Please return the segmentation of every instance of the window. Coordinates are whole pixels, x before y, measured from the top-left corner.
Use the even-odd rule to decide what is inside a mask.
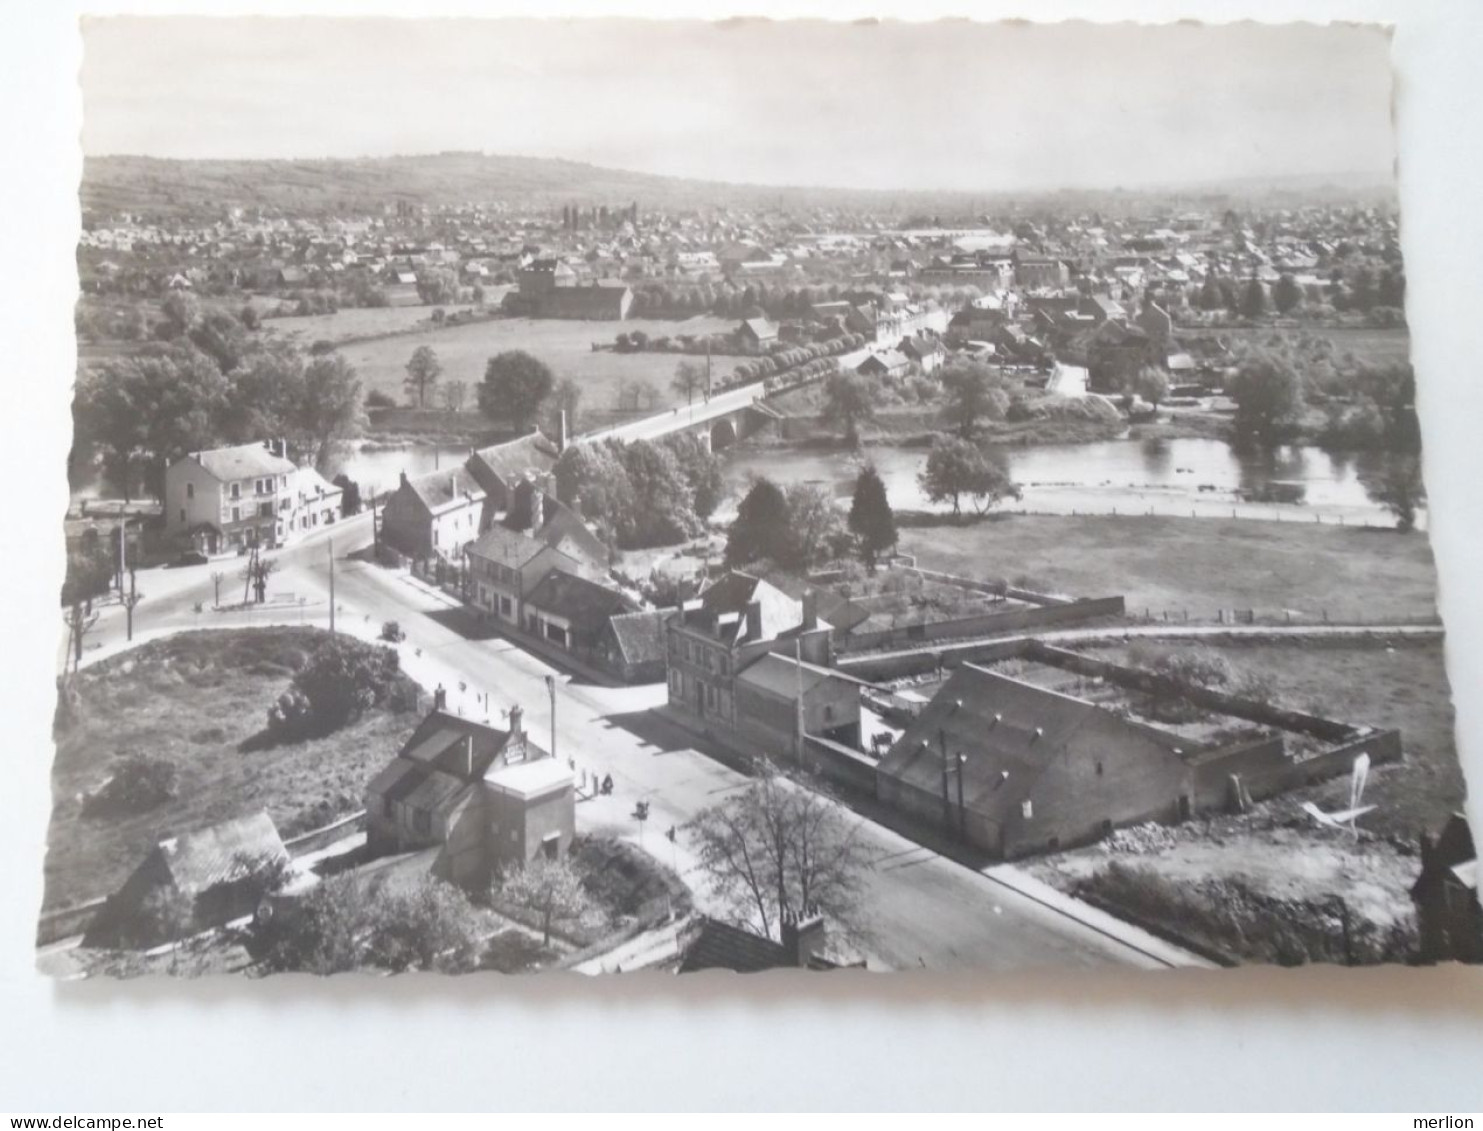
[[[1104,764],[1100,761],[1095,762],[1095,772],[1098,777],[1103,776],[1104,772]]]
[[[240,507],[235,506],[231,508],[231,521],[234,522],[240,521]]]
[[[233,482],[230,486],[230,498],[234,500],[240,498],[240,483]]]
[[[185,508],[181,508],[179,514],[180,512],[180,521],[185,522],[187,517],[187,513]]]
[[[1022,817],[1025,821],[1033,819],[1033,803],[1031,799],[1026,799],[1021,803]]]
[[[194,487],[194,483],[186,483],[186,496],[187,500],[194,499],[195,495]]]
[[[273,517],[274,511],[270,501],[259,504],[258,512],[260,517]]]

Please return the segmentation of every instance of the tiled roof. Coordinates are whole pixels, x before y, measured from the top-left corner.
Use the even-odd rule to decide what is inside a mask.
[[[554,568],[542,578],[526,597],[526,604],[569,620],[579,632],[596,632],[612,616],[634,611],[636,606],[632,600],[616,589]]]
[[[475,541],[468,551],[470,555],[494,561],[515,568],[522,567],[540,553],[550,548],[547,544],[524,533],[496,523]]]
[[[678,969],[679,974],[711,969],[722,969],[750,973],[794,966],[788,953],[780,943],[707,917],[685,946]]]
[[[199,452],[185,458],[193,458],[207,471],[222,482],[291,474],[297,468],[293,462],[270,451],[259,442]]]
[[[406,480],[406,485],[413,491],[429,510],[435,512],[452,504],[468,501],[477,502],[485,498],[485,492],[469,472],[462,467],[430,472]]]
[[[664,659],[666,647],[664,625],[671,612],[666,610],[653,610],[622,614],[611,617],[609,623],[624,661],[631,664],[639,664]]]
[[[554,443],[537,430],[524,437],[478,450],[470,456],[468,467],[473,476],[488,488],[489,482],[487,476],[496,476],[510,486],[528,471],[549,472],[554,466],[559,454]]]
[[[176,887],[185,894],[199,894],[217,883],[240,878],[244,862],[278,861],[287,864],[289,855],[271,818],[263,811],[250,816],[227,821],[204,829],[161,840],[155,850],[165,865]]]

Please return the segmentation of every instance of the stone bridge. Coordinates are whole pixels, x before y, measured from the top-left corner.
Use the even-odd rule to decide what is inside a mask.
[[[657,440],[669,435],[688,432],[701,436],[713,450],[719,450],[754,432],[768,421],[780,418],[778,413],[763,402],[768,393],[765,382],[756,382],[659,413],[649,417],[576,437],[575,443],[594,443],[610,440],[629,442],[640,440]]]

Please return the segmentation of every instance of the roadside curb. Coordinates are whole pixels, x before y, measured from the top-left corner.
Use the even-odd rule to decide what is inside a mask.
[[[1163,939],[1144,929],[1072,896],[1061,892],[1010,864],[1001,864],[979,870],[979,874],[1033,901],[1065,915],[1090,929],[1123,943],[1174,968],[1220,969],[1220,965]]]

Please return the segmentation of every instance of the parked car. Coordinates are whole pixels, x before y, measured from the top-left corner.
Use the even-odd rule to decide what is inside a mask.
[[[178,555],[171,564],[175,567],[180,567],[207,564],[209,560],[206,555],[196,551],[185,551]]]

